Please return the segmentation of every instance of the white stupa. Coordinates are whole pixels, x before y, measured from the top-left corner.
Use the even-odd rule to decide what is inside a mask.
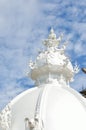
[[[69,82],[73,81],[74,73],[78,70],[77,66],[74,68],[71,63],[69,59],[65,54],[65,52],[66,44],[65,44],[60,48],[59,49],[59,44],[62,38],[63,37],[56,38],[56,34],[54,32],[52,28],[51,30],[48,39],[47,39],[43,42],[46,47],[45,51],[41,52],[37,57],[34,63],[31,60],[29,66],[30,64],[31,70],[29,75],[34,81],[35,79],[36,87],[30,89],[20,94],[5,107],[0,114],[0,130],[86,130],[86,99],[82,97],[79,93],[74,90],[69,86]]]

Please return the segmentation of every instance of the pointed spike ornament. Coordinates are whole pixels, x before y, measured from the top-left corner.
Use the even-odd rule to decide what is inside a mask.
[[[51,39],[56,39],[56,34],[54,32],[53,28],[51,28],[50,33],[48,38]]]
[[[62,40],[62,36],[61,36],[58,38],[56,38],[56,35],[53,29],[54,28],[51,28],[50,33],[47,39],[45,40],[44,40],[43,44],[48,48],[53,47],[57,47],[61,41]]]

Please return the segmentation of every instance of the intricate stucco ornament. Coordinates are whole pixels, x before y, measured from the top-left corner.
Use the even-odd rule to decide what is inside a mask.
[[[53,28],[52,30],[51,28],[50,33],[48,37],[48,39],[46,39],[43,43],[47,48],[52,47],[57,47],[62,39],[62,35],[63,36],[62,34],[57,40],[56,35],[56,33],[55,35]]]
[[[79,65],[76,63],[75,62],[74,68],[74,72],[77,73],[80,71]]]
[[[8,130],[11,126],[11,104],[8,104],[3,110],[0,114],[0,126],[1,126],[3,130]]]
[[[29,75],[32,79],[36,81],[36,84],[43,83],[49,81],[47,78],[49,78],[49,75],[51,75],[51,79],[55,79],[59,80],[59,76],[60,78],[62,74],[63,76],[64,77],[66,82],[68,82],[73,81],[73,77],[76,71],[77,73],[78,71],[77,67],[76,65],[74,69],[70,61],[70,60],[65,54],[65,50],[68,43],[69,42],[65,42],[62,46],[62,47],[59,48],[59,45],[62,39],[62,35],[58,38],[56,38],[56,34],[55,34],[53,29],[52,28],[48,37],[43,43],[46,47],[45,51],[41,52],[40,52],[35,61],[35,62],[30,61],[29,66],[31,69],[31,73],[30,71]]]

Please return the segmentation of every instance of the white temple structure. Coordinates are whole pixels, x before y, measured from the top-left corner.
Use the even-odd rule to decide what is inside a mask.
[[[86,130],[86,99],[83,97],[69,86],[69,82],[73,81],[74,74],[78,72],[78,68],[77,66],[73,67],[71,63],[69,58],[65,55],[66,43],[60,48],[59,49],[59,45],[62,39],[62,35],[58,38],[56,38],[56,34],[54,32],[52,28],[48,37],[43,43],[44,44],[46,49],[38,55],[35,61],[35,62],[30,61],[29,65],[31,69],[29,76],[35,81],[36,87],[30,89],[24,92],[19,95],[14,99],[1,111],[0,116],[0,130]]]

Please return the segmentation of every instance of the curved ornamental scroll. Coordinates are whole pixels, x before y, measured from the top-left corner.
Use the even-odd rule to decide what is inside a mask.
[[[0,114],[0,125],[3,130],[8,130],[11,126],[11,105],[9,103],[3,110]]]

